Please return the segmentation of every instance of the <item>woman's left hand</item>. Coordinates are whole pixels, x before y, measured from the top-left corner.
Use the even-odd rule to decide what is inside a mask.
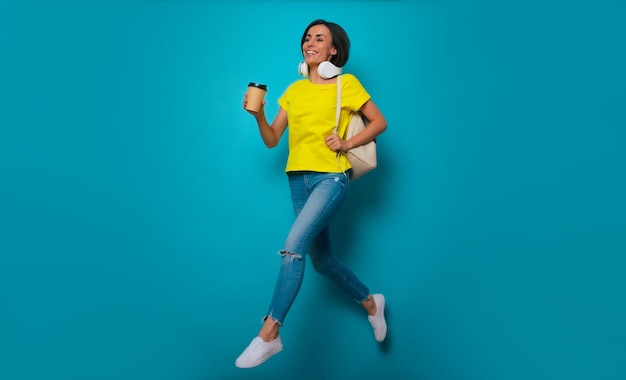
[[[340,138],[337,134],[331,134],[325,138],[325,141],[327,145],[332,151],[339,152],[346,152],[350,149],[348,143],[344,140]]]

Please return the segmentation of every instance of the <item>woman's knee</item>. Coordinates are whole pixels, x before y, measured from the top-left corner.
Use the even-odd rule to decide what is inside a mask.
[[[277,253],[282,257],[283,261],[289,260],[293,261],[297,260],[298,261],[302,261],[303,259],[302,255],[297,253],[292,252],[287,250],[282,250]]]

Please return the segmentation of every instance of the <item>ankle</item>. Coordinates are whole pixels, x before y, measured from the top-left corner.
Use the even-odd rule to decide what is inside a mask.
[[[371,295],[369,295],[368,299],[362,302],[361,304],[365,309],[367,311],[368,315],[372,315],[372,316],[376,314],[377,308],[374,297]]]
[[[268,317],[265,322],[258,334],[261,339],[266,342],[270,342],[277,338],[278,334],[279,326],[278,322]]]

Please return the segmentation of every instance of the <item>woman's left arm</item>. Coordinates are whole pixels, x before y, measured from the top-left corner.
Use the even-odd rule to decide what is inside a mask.
[[[365,144],[373,140],[387,129],[387,121],[375,103],[370,98],[361,108],[361,112],[369,121],[369,123],[365,129],[346,141],[347,144],[346,151],[358,146]]]
[[[331,150],[346,152],[356,147],[367,143],[373,140],[387,129],[387,122],[383,115],[375,103],[370,99],[361,107],[360,112],[370,121],[366,128],[359,133],[346,140],[344,140],[335,134],[332,134],[326,137],[326,143]]]

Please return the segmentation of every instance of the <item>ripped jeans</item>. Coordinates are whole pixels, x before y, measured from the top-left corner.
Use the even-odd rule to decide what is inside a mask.
[[[346,267],[336,259],[330,241],[329,223],[340,207],[347,195],[349,184],[349,176],[340,173],[292,172],[288,176],[293,206],[296,214],[296,218],[290,230],[283,249],[280,250],[281,266],[268,312],[264,318],[269,317],[282,324],[300,289],[303,280],[307,253],[310,257],[316,271],[328,277],[358,303],[368,299],[369,289]]]

